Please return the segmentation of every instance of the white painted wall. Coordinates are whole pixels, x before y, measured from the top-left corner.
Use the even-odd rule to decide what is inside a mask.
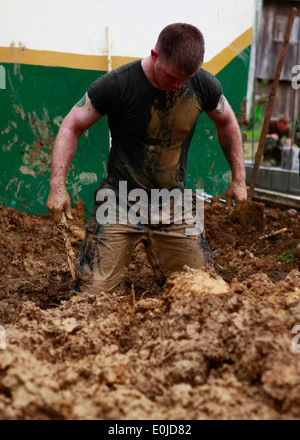
[[[111,28],[112,56],[142,57],[147,56],[155,44],[158,34],[163,27],[173,22],[187,22],[195,25],[202,31],[206,42],[205,63],[226,47],[237,37],[252,26],[254,6],[255,0],[74,0],[0,0],[0,47],[7,47],[12,44],[38,50],[46,50],[91,55],[102,55],[107,54],[107,41],[106,26]]]

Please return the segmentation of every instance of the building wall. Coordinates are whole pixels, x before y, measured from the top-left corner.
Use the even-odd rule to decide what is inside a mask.
[[[132,0],[128,3],[121,0],[88,0],[84,2],[76,0],[11,0],[1,6],[0,27],[0,65],[2,74],[0,84],[0,202],[34,214],[46,211],[45,204],[49,189],[51,154],[55,138],[62,120],[71,108],[84,94],[90,83],[109,69],[109,59],[113,68],[135,59],[147,56],[155,44],[159,32],[167,24],[180,21],[192,23],[200,28],[206,40],[205,68],[221,79],[224,93],[242,122],[243,118],[251,44],[254,1],[242,2],[238,0],[211,0],[188,0],[183,7],[182,2],[171,0]],[[67,187],[74,200],[83,199],[86,203],[87,215],[93,207],[93,193],[105,173],[108,150],[108,131],[106,118],[103,118],[83,135],[79,142],[78,149],[67,177]],[[186,184],[190,188],[203,188],[208,194],[220,195],[226,188],[230,180],[229,167],[220,149],[213,124],[205,114],[199,118],[190,151]]]
[[[292,72],[293,66],[300,65],[300,1],[283,1],[265,0],[263,4],[262,18],[261,18],[257,60],[256,77],[257,79],[255,88],[256,100],[256,106],[264,101],[262,105],[264,110],[266,109],[267,101],[277,67],[286,30],[289,15],[292,7],[296,7],[298,10],[297,15],[294,21],[283,65],[278,88],[274,104],[272,117],[276,117],[284,113],[290,116],[291,120],[295,120],[300,109],[300,92],[292,87],[292,81],[295,76]]]

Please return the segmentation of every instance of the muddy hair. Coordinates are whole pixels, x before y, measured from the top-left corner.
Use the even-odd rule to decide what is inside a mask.
[[[181,72],[187,75],[191,75],[197,71],[202,65],[204,57],[205,45],[203,36],[199,29],[192,25],[184,23],[173,23],[164,28],[159,35],[156,45],[156,49],[165,62],[170,63]]]

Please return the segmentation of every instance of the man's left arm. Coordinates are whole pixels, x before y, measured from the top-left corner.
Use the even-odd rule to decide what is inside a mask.
[[[243,203],[247,200],[246,175],[242,142],[239,126],[234,113],[226,98],[221,94],[217,107],[212,111],[206,111],[207,114],[214,123],[216,128],[220,144],[230,167],[232,174],[232,180],[227,191],[227,206],[231,206],[232,200],[233,198],[235,201],[236,210],[238,211]]]

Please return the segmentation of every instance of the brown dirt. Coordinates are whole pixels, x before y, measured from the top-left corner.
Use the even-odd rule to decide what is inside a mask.
[[[186,270],[169,278],[163,290],[158,287],[142,246],[138,246],[124,281],[114,294],[78,294],[73,291],[62,235],[53,224],[48,215],[33,216],[0,206],[0,325],[5,328],[6,348],[0,350],[0,419],[136,419],[156,420],[229,419],[300,419],[300,351],[297,344],[293,346],[293,327],[300,324],[300,277],[299,266],[300,214],[294,211],[265,210],[265,227],[262,234],[255,230],[245,231],[239,223],[230,221],[229,213],[220,202],[206,203],[205,227],[213,255],[216,275],[207,270]],[[76,222],[71,226],[72,246],[76,252],[84,230],[79,212],[75,211]]]

